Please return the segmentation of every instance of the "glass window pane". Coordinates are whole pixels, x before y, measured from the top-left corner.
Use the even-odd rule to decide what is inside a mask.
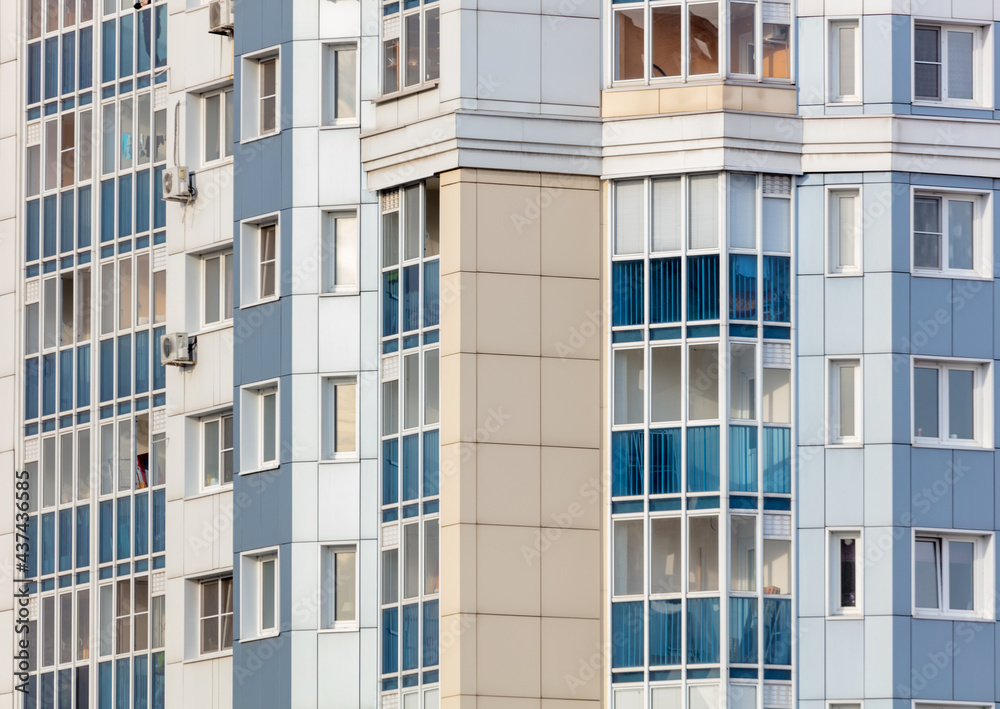
[[[395,92],[399,89],[398,63],[399,59],[399,38],[394,38],[383,43],[383,93],[387,94]]]
[[[136,122],[137,122],[135,151],[138,165],[148,164],[151,157],[151,94],[145,93],[138,96],[136,107]]]
[[[756,74],[755,51],[756,47],[755,34],[755,4],[730,2],[730,51],[731,57],[730,74]]]
[[[852,97],[857,95],[856,80],[856,41],[857,27],[853,25],[846,25],[837,27],[836,34],[838,57],[837,69],[838,85],[835,90],[838,97]]]
[[[616,51],[615,74],[615,80],[642,79],[644,74],[645,32],[644,9],[630,9],[615,12],[615,47]]]
[[[644,351],[640,349],[631,349],[615,351],[614,386],[614,424],[623,424],[642,423],[644,419]]]
[[[204,466],[203,485],[207,487],[219,484],[219,457],[220,435],[220,423],[218,419],[204,423],[204,429],[203,460]]]
[[[419,426],[419,394],[420,364],[419,355],[413,354],[404,357],[403,376],[404,395],[403,408],[403,426],[407,429]]]
[[[915,607],[935,609],[939,607],[938,592],[939,547],[937,541],[917,539],[915,543],[914,575]]]
[[[439,78],[440,74],[440,12],[438,8],[426,10],[425,15],[425,81],[431,81]]]
[[[262,462],[274,462],[276,459],[276,438],[277,434],[276,401],[276,393],[272,392],[263,395],[262,400]]]
[[[791,557],[791,544],[790,540],[764,539],[763,544],[763,576],[764,594],[791,594],[791,587],[790,563]]]
[[[763,418],[764,423],[791,423],[791,369],[772,369],[764,368],[763,373],[763,394],[762,398]]]
[[[949,608],[953,610],[975,610],[975,546],[974,542],[952,541],[948,545],[949,557]]]
[[[421,51],[420,46],[420,13],[415,13],[404,17],[404,38],[406,50],[406,62],[404,78],[404,86],[411,86],[419,83],[421,75],[420,60]]]
[[[858,268],[857,256],[858,250],[856,241],[857,237],[857,226],[856,222],[857,208],[857,196],[853,194],[842,194],[834,196],[836,227],[834,233],[836,241],[836,248],[834,252],[834,262],[836,269]]]
[[[682,72],[682,11],[679,5],[669,7],[652,7],[652,48],[653,60],[651,68],[651,78],[670,77],[679,77]]]
[[[718,344],[707,344],[703,345],[692,345],[689,349],[688,383],[689,389],[688,420],[718,419],[719,415],[718,402],[719,398],[718,383],[719,372],[718,353]]]
[[[938,369],[915,367],[913,378],[914,393],[913,400],[914,435],[920,437],[937,438],[939,434],[939,394]]]
[[[90,429],[79,429],[77,437],[77,500],[87,500],[90,496],[91,479],[90,448]]]
[[[77,621],[76,644],[76,660],[87,660],[90,656],[90,590],[85,588],[77,592]]]
[[[974,203],[970,201],[948,200],[948,262],[950,268],[972,270],[974,263],[974,242],[973,237]]]
[[[208,324],[220,321],[220,297],[221,257],[215,257],[204,260],[204,322]]]
[[[434,594],[439,592],[439,523],[437,519],[431,519],[424,522],[424,594]]]
[[[403,599],[418,597],[420,585],[419,550],[419,525],[415,523],[403,526]]]
[[[160,110],[155,112],[154,117],[154,154],[153,158],[155,162],[160,162],[166,159],[166,110]],[[227,115],[229,130],[227,135],[231,137],[232,111],[231,100],[227,107],[229,112]],[[227,155],[231,155],[232,146],[231,142],[226,144]]]
[[[336,432],[335,453],[352,453],[356,451],[356,383],[343,383],[335,386],[335,400]]]
[[[689,553],[688,574],[688,592],[705,591],[719,591],[718,524],[718,516],[712,516],[708,517],[692,517],[688,518],[689,528],[688,549]]]
[[[335,621],[356,621],[356,553],[352,551],[340,551],[336,553]]]
[[[150,315],[149,292],[149,253],[141,254],[136,257],[136,325],[140,327],[149,324]]]
[[[439,350],[434,349],[424,352],[424,425],[437,424],[440,418],[439,407]]]
[[[781,198],[765,198],[763,200],[762,214],[763,240],[763,250],[770,252],[786,253],[790,252],[790,200]]]
[[[948,371],[949,417],[949,435],[951,439],[971,440],[975,439],[975,415],[974,411],[975,403],[975,372],[968,370],[961,370],[953,369]]]
[[[336,119],[352,119],[356,117],[356,104],[357,84],[356,80],[357,68],[356,63],[357,49],[341,49],[336,52]]]
[[[784,9],[785,22],[763,24],[763,77],[770,78],[788,79],[790,75],[790,26],[787,22],[788,9]],[[788,8],[788,4],[769,3],[770,7]]]
[[[755,359],[755,347],[750,344],[730,344],[730,396],[731,406],[730,417],[736,419],[755,419],[756,376]]]
[[[333,224],[335,248],[333,254],[333,265],[330,284],[337,287],[353,287],[357,286],[358,250],[357,217],[352,216],[340,216],[332,218]]]
[[[719,11],[717,2],[689,5],[689,75],[695,75],[714,74],[719,72]]]
[[[73,501],[73,437],[71,433],[60,435],[60,463],[59,500],[60,504],[65,504]]]
[[[651,555],[650,594],[671,593],[680,593],[683,589],[681,530],[681,520],[677,517],[670,518],[655,518],[650,520],[651,530]]]
[[[415,185],[403,189],[404,225],[404,259],[408,260],[419,257],[421,253],[422,237],[420,208],[421,204],[420,185]]]
[[[626,520],[616,522],[614,526],[614,595],[636,595],[642,593],[643,577],[643,520]]]
[[[119,262],[119,310],[118,329],[126,329],[132,326],[132,260],[127,258]]]
[[[857,540],[853,538],[840,538],[838,541],[840,586],[839,591],[840,596],[839,605],[844,608],[854,608],[857,604],[856,572],[857,564]]]
[[[947,31],[948,68],[948,80],[947,91],[949,99],[974,100],[974,83],[975,77],[974,62],[974,48],[975,36],[972,32],[952,31]]]
[[[209,162],[220,158],[220,125],[221,95],[217,94],[204,99],[204,124],[205,146],[204,161]]]
[[[399,383],[398,379],[382,383],[382,400],[383,406],[382,435],[388,435],[398,433],[399,407]]]
[[[657,422],[682,420],[682,396],[681,347],[658,347],[651,349],[651,420]]]
[[[671,251],[679,251],[682,246],[682,198],[680,177],[652,181],[652,250],[656,252]],[[637,219],[642,219],[641,198],[637,208]],[[639,244],[641,249],[641,235]],[[679,8],[675,8],[679,13]]]
[[[718,180],[717,175],[700,175],[689,178],[689,247],[693,249],[717,248],[719,243],[719,227]]]
[[[637,688],[619,689],[614,692],[614,709],[644,709],[644,691],[642,687]]]
[[[644,181],[626,181],[616,183],[615,194],[615,254],[630,254],[643,252],[643,236],[645,217],[644,201],[643,197]]]
[[[651,709],[682,709],[682,688],[679,686],[668,686],[666,687],[655,687],[651,688],[651,701],[652,705]]]
[[[260,618],[262,631],[273,630],[276,626],[276,584],[275,571],[276,562],[273,558],[263,561],[261,565],[261,614]]]
[[[396,603],[398,599],[398,563],[399,549],[390,549],[382,551],[382,604],[389,604]]]
[[[729,175],[729,238],[731,247],[753,249],[756,245],[756,175],[737,173]],[[749,6],[752,21],[753,6]]]
[[[730,542],[731,562],[731,589],[735,591],[756,591],[756,518],[748,516],[732,516],[731,521],[731,538]]]
[[[837,369],[839,381],[839,422],[839,435],[843,438],[852,438],[857,436],[856,423],[856,408],[858,403],[856,399],[856,385],[857,367],[853,365],[839,365]]]
[[[914,57],[917,62],[940,62],[939,43],[939,30],[935,28],[921,27],[917,27],[914,32]]]

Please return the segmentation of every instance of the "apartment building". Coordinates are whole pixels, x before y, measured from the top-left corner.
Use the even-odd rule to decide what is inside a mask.
[[[0,10],[0,27],[28,28],[0,50],[0,94],[25,98],[0,107],[0,152],[20,167],[0,195],[0,240],[11,265],[0,294],[18,348],[0,369],[17,414],[1,424],[0,456],[31,475],[30,622],[34,646],[24,707],[231,706],[579,709],[887,709],[991,706],[1000,699],[995,607],[998,500],[994,477],[994,192],[999,180],[995,30],[1000,11],[987,2],[928,0],[241,0],[234,3],[19,0]],[[18,605],[2,601],[0,627],[13,627]],[[14,515],[0,530],[13,550]]]

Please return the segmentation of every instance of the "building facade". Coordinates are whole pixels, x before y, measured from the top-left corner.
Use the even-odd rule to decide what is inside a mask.
[[[28,499],[0,527],[13,569],[26,536],[28,586],[25,621],[34,640],[23,694],[0,682],[16,706],[137,708],[173,706],[587,709],[903,709],[990,707],[1000,699],[995,601],[1000,498],[994,483],[995,215],[998,67],[993,3],[954,0],[240,0],[236,2],[23,0],[0,9],[0,29],[17,38],[0,46],[0,154],[19,167],[0,193],[1,303],[16,344],[0,366],[0,387],[16,405],[1,426],[0,457],[30,480]],[[15,628],[20,599],[0,605],[0,627]]]

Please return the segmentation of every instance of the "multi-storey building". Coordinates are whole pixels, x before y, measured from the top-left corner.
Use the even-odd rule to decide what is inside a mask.
[[[0,367],[0,389],[20,403],[0,438],[0,458],[29,473],[31,667],[25,707],[255,706],[714,709],[991,707],[1000,697],[995,621],[997,498],[994,482],[994,223],[997,138],[995,25],[1000,15],[991,2],[920,0],[238,0],[230,34],[225,3],[20,0],[0,10],[0,25],[28,29],[0,51],[0,93],[25,97],[0,107],[0,153],[19,166],[0,203],[0,239],[12,265],[0,291],[18,348]],[[158,356],[160,335],[189,336],[191,364],[166,368]],[[19,609],[0,606],[0,627]]]

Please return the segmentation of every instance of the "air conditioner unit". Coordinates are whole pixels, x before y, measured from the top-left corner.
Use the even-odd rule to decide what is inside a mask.
[[[164,200],[177,201],[191,201],[195,195],[194,191],[189,181],[189,177],[188,170],[184,167],[165,168],[162,177],[162,192]]]
[[[160,342],[160,360],[162,364],[179,366],[193,364],[193,360],[191,356],[191,349],[189,337],[186,333],[171,333],[161,336]]]
[[[234,0],[212,0],[209,7],[209,33],[232,36],[234,27]]]

